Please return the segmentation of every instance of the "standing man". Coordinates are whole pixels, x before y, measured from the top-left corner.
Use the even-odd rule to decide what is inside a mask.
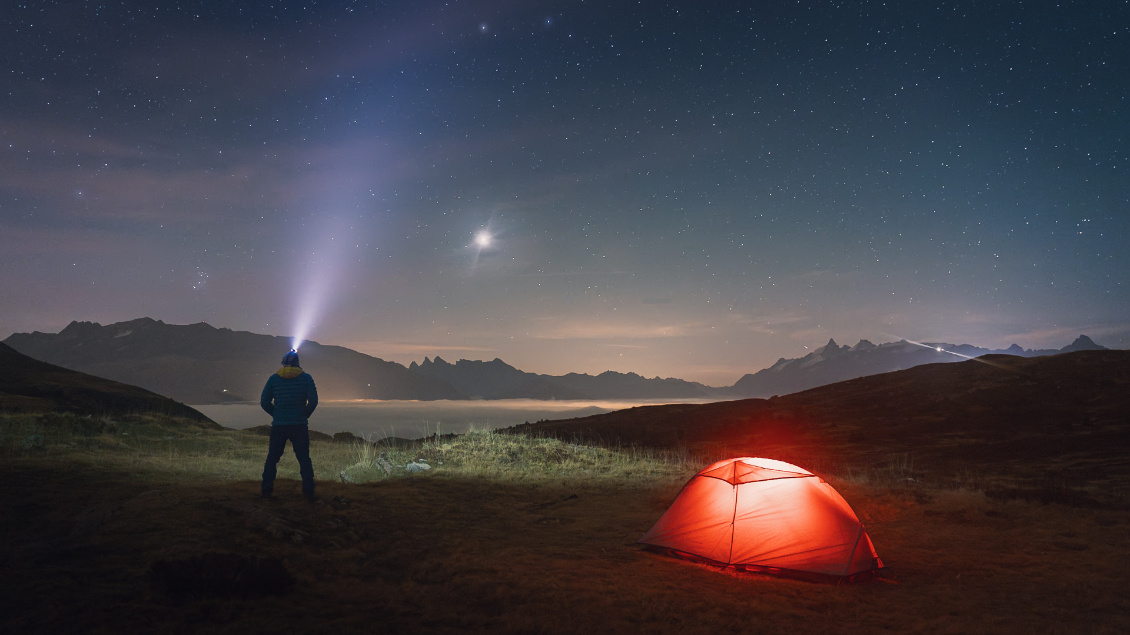
[[[298,353],[292,349],[282,358],[282,367],[268,379],[262,392],[260,406],[273,417],[268,452],[263,472],[261,494],[264,499],[272,496],[277,464],[285,450],[286,442],[290,441],[300,468],[303,495],[308,500],[315,501],[313,470],[309,451],[310,447],[308,419],[318,405],[318,397],[314,379],[300,368]]]

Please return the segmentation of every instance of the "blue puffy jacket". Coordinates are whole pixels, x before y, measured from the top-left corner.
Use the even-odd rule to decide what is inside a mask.
[[[273,416],[272,425],[301,425],[308,424],[308,419],[318,405],[318,396],[313,378],[299,367],[293,366],[284,366],[268,379],[262,393],[260,404],[262,409]]]

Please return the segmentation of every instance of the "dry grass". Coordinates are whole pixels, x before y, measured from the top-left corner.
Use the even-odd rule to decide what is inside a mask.
[[[244,431],[214,430],[185,419],[173,419],[150,414],[109,418],[86,417],[69,414],[0,415],[0,457],[17,465],[22,462],[66,466],[74,464],[125,474],[140,482],[195,483],[227,482],[260,478],[267,439]],[[311,446],[317,479],[332,480],[353,458],[348,446],[332,443],[316,443]],[[280,463],[280,476],[298,478],[298,468],[292,454],[287,453]]]
[[[313,443],[320,501],[303,502],[292,455],[284,459],[274,502],[257,499],[258,475],[267,440],[244,433],[202,431],[178,422],[151,420],[101,422],[9,418],[0,422],[0,528],[8,539],[0,550],[0,594],[9,606],[0,616],[3,632],[524,632],[916,632],[1126,632],[1130,627],[1125,559],[1130,550],[1130,512],[1120,507],[1082,507],[989,496],[976,488],[940,487],[907,456],[826,476],[861,516],[894,579],[840,587],[723,571],[642,551],[631,545],[660,515],[699,462],[685,455],[620,451],[484,432],[435,439],[412,448],[359,446],[321,441]],[[297,581],[287,594],[176,592],[150,584],[154,564],[176,567],[209,552],[281,563]],[[343,484],[338,471],[363,476],[382,451],[395,467],[423,458],[435,468],[417,476],[373,471],[369,483]]]
[[[615,482],[623,486],[641,485],[653,488],[656,482],[682,482],[696,471],[698,465],[687,453],[643,448],[610,449],[597,446],[584,446],[553,439],[501,433],[493,430],[472,430],[462,435],[435,435],[416,444],[398,445],[380,442],[353,445],[358,460],[344,471],[352,482],[364,482],[404,476],[410,463],[429,465],[426,475],[440,475],[456,478],[483,478],[499,482],[555,481],[573,484],[590,481]],[[379,466],[382,460],[393,467],[391,472]]]

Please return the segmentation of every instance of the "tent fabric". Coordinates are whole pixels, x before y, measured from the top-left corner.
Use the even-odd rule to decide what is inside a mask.
[[[734,484],[781,478],[790,478],[806,476],[813,476],[810,472],[784,462],[768,459],[759,459],[759,463],[754,464],[736,460],[720,461],[704,469],[699,475],[722,479]]]
[[[880,569],[882,565],[869,537],[852,509],[833,487],[806,470],[781,461],[755,457],[742,457],[717,462],[707,467],[690,479],[667,511],[638,542],[645,545],[669,549],[722,564],[765,570],[775,569],[843,577]]]

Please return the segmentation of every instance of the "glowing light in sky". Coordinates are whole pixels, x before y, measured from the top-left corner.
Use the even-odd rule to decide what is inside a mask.
[[[491,228],[490,223],[486,226],[481,228],[474,233],[470,243],[465,249],[471,253],[471,270],[474,271],[478,266],[481,257],[486,253],[490,253],[498,249],[495,243],[497,232]]]
[[[941,353],[945,353],[966,359],[972,360],[977,358],[974,357],[945,349],[941,346],[933,346],[909,339],[902,338],[908,343],[926,348],[929,348]]]
[[[302,268],[296,278],[300,283],[289,300],[294,308],[294,326],[291,348],[297,351],[310,334],[332,301],[339,283],[346,258],[346,238],[355,230],[340,218],[324,223],[325,230],[309,242],[310,246],[305,249],[306,257],[300,260]]]
[[[325,301],[327,280],[318,281],[318,273],[311,273],[309,278],[313,279],[306,283],[303,289],[298,292],[298,305],[296,311],[293,335],[292,336],[291,349],[297,351],[308,336],[320,314]],[[319,269],[314,266],[310,269]]]

